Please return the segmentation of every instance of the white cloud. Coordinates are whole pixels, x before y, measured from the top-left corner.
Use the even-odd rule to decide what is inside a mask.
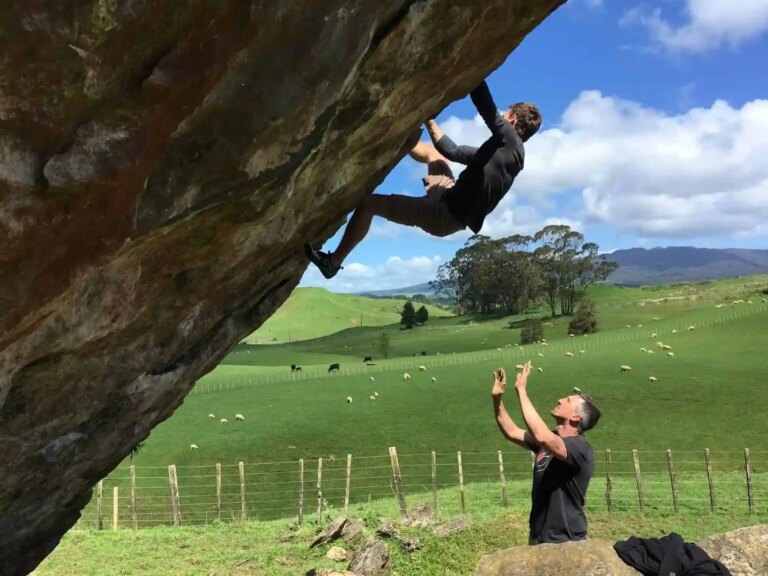
[[[310,265],[301,281],[301,286],[320,286],[336,292],[359,292],[363,291],[404,287],[434,280],[438,267],[444,262],[440,256],[420,256],[404,259],[398,256],[391,256],[382,264],[371,266],[355,262],[344,264],[344,268],[332,280],[326,280],[314,266]]]
[[[567,107],[558,126],[543,131],[526,144],[526,165],[510,192],[487,219],[482,233],[497,236],[537,229],[558,217],[584,232],[589,222],[604,222],[621,231],[649,237],[670,237],[717,236],[734,238],[765,235],[768,218],[768,164],[764,159],[768,144],[768,100],[754,100],[737,109],[722,101],[716,101],[708,108],[694,108],[674,116],[628,100],[605,96],[597,91],[585,91]],[[443,129],[459,144],[479,145],[489,134],[478,118],[467,120],[450,118]],[[542,214],[546,196],[556,197],[568,191],[581,191],[581,198],[577,206],[570,206],[560,214]]]
[[[387,221],[383,221],[379,222],[373,222],[369,231],[369,236],[384,238],[395,238],[399,236],[403,229],[403,226]]]
[[[650,8],[644,5],[638,6],[626,12],[620,21],[622,25],[638,24],[646,28],[654,46],[661,47],[674,52],[686,51],[699,53],[716,48],[723,44],[734,48],[746,41],[756,37],[768,30],[768,2],[764,0],[686,0],[684,11],[685,21],[678,25],[673,24],[665,15],[661,8]]]

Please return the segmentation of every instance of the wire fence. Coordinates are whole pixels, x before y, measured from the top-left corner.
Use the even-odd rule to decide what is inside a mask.
[[[449,353],[434,352],[424,356],[386,360],[372,365],[344,366],[332,371],[315,366],[305,370],[275,374],[224,379],[213,382],[197,382],[191,394],[205,394],[260,385],[339,376],[368,376],[383,372],[417,370],[420,365],[430,369],[489,361],[501,362],[527,358],[536,353],[562,354],[600,348],[608,344],[647,341],[652,338],[660,339],[678,333],[686,333],[690,326],[699,329],[768,311],[768,304],[761,302],[745,304],[731,304],[725,308],[717,309],[714,313],[709,309],[701,309],[675,321],[632,326],[586,337],[569,338],[549,344],[545,342],[521,346],[510,343],[494,350],[460,353]]]
[[[428,502],[444,518],[491,508],[529,509],[533,454],[518,449],[513,452],[434,452],[400,455],[393,446],[386,455],[274,462],[246,462],[176,467],[120,467],[95,487],[93,497],[79,521],[77,528],[141,528],[162,525],[204,525],[215,521],[266,520],[292,518],[300,524],[308,519],[320,521],[329,511],[340,512],[377,502],[386,504],[393,515],[406,513],[409,504]],[[704,449],[697,451],[599,451],[587,498],[587,509],[619,513],[656,512],[700,515],[707,512],[768,513],[768,451],[737,450],[715,451]]]

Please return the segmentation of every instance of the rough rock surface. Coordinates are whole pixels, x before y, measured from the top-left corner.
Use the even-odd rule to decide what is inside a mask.
[[[467,518],[462,516],[441,525],[434,527],[434,534],[440,538],[448,538],[459,532],[460,532],[466,529],[471,525],[471,521]]]
[[[717,559],[727,567],[733,576],[761,576],[768,575],[768,525],[758,525],[735,530],[709,537],[697,543],[712,557]]]
[[[546,544],[535,546],[524,546],[500,551],[494,554],[482,556],[474,571],[475,576],[560,576],[565,573],[583,576],[638,576],[639,572],[626,565],[615,552],[612,541],[600,540],[588,540],[561,544]],[[722,562],[734,576],[763,576],[768,574],[768,525],[759,525],[740,529],[709,537],[697,543],[709,556]]]
[[[407,137],[423,120],[465,94],[505,59],[524,37],[564,0],[483,0],[459,3],[448,0],[322,0],[315,2],[225,0],[205,2],[125,0],[62,0],[55,2],[9,0],[0,7],[0,393],[0,456],[14,465],[3,470],[0,491],[0,574],[25,574],[53,549],[64,532],[75,523],[94,485],[178,407],[197,379],[214,367],[238,341],[268,318],[296,286],[307,264],[300,247],[306,242],[321,243],[335,232],[362,196],[375,188],[404,154]]]
[[[587,540],[576,542],[569,542],[561,544],[543,544],[536,546],[524,546],[500,551],[491,555],[482,556],[475,569],[474,576],[561,576],[566,573],[582,576],[640,576],[639,572],[628,566],[620,559],[613,549],[613,542],[601,540]]]
[[[364,541],[359,548],[355,551],[348,567],[348,570],[359,574],[363,576],[380,576],[388,572],[390,565],[390,558],[389,551],[385,543],[374,536],[371,536]]]
[[[325,557],[331,560],[338,562],[345,562],[350,559],[345,549],[341,547],[333,546],[327,552]]]

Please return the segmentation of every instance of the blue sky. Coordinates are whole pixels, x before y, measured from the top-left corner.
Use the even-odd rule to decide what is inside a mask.
[[[486,79],[499,109],[521,100],[536,102],[545,118],[541,131],[526,144],[526,167],[492,215],[488,217],[481,233],[494,237],[534,232],[549,223],[569,223],[606,252],[626,247],[683,246],[768,248],[768,1],[764,0],[570,0],[531,33],[505,63]],[[301,286],[324,286],[339,293],[400,287],[432,280],[438,265],[449,260],[470,234],[464,231],[443,239],[432,238],[421,231],[376,219],[367,238],[352,252],[338,276],[327,282],[312,265],[302,279]],[[468,97],[450,104],[436,120],[457,143],[479,145],[488,135]],[[375,192],[420,195],[424,167],[406,157]],[[335,249],[343,229],[324,248]]]

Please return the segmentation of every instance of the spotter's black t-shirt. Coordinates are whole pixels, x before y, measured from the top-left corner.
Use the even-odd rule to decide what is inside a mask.
[[[585,498],[590,480],[594,472],[595,464],[594,451],[584,436],[572,436],[564,438],[568,457],[564,460],[559,460],[542,447],[538,446],[530,433],[526,431],[524,440],[528,448],[537,454],[533,471],[532,506],[529,521],[531,543],[556,543],[587,539],[587,521],[584,511]]]

